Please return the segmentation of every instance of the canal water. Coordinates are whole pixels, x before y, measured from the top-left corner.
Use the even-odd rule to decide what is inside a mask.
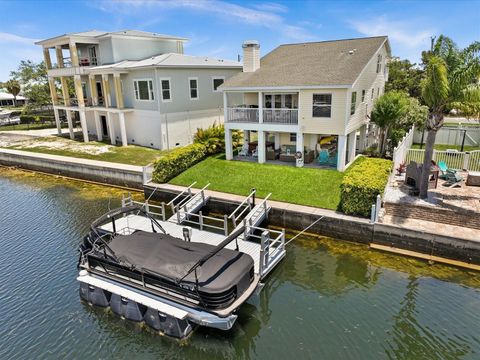
[[[480,359],[480,282],[477,274],[437,265],[432,266],[415,260],[369,251],[365,246],[326,238],[305,237],[289,245],[286,259],[271,275],[261,294],[242,307],[236,324],[230,332],[199,329],[187,340],[179,341],[158,335],[149,329],[119,318],[108,311],[94,308],[80,302],[76,280],[77,246],[93,220],[111,207],[119,205],[120,190],[19,171],[0,168],[0,359],[300,359]]]

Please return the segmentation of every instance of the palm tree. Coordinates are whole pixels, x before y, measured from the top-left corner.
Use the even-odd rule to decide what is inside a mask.
[[[372,120],[381,129],[379,149],[380,155],[384,158],[386,150],[386,139],[388,136],[389,130],[395,126],[395,125],[406,113],[409,102],[408,96],[405,93],[397,91],[389,91],[376,100],[371,114]]]
[[[13,105],[16,106],[16,98],[20,91],[21,90],[20,83],[16,80],[10,79],[12,80],[9,80],[5,83],[3,84],[6,89],[9,93],[13,95],[14,98]]]
[[[446,36],[440,36],[430,52],[424,54],[424,62],[426,66],[425,77],[422,82],[422,97],[425,103],[429,108],[429,114],[426,122],[427,138],[425,146],[425,154],[420,185],[420,197],[425,199],[428,195],[428,182],[437,131],[443,126],[445,111],[454,108],[460,111],[467,117],[480,118],[480,42],[475,42],[463,50],[458,50],[454,42]]]

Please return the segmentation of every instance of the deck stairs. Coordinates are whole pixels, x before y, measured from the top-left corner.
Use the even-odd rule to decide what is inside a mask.
[[[207,189],[210,184],[208,184],[197,193],[192,195],[191,188],[195,183],[194,183],[185,190],[169,203],[167,205],[172,206],[173,215],[169,219],[169,221],[174,221],[178,224],[182,224],[186,220],[188,220],[191,214],[197,214],[207,203],[210,197],[205,194],[205,190]],[[181,201],[176,204],[174,202],[183,196],[185,197]]]
[[[255,194],[255,190],[253,190],[251,195],[229,216],[233,221],[235,227],[233,231],[234,232],[243,226],[245,227],[244,233],[238,237],[238,240],[247,240],[251,236],[255,229],[259,227],[263,221],[267,218],[271,208],[268,204],[268,199],[271,195],[270,193],[260,204],[254,205],[255,200],[249,201],[250,196],[254,199]],[[241,221],[238,221],[238,218],[247,210],[250,210]],[[235,214],[242,206],[246,206],[243,211],[239,213],[240,216],[235,216]]]

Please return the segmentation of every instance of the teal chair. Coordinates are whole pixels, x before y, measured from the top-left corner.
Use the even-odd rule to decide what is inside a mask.
[[[321,164],[328,164],[329,162],[329,155],[328,150],[324,149],[323,148],[320,152],[318,159],[318,163]]]
[[[441,174],[439,177],[443,179],[447,179],[447,172],[451,172],[455,173],[456,171],[452,169],[448,168],[448,167],[445,161],[439,161],[437,165],[439,167]]]

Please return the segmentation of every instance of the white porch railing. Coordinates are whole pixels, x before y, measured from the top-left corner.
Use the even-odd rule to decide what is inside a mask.
[[[405,161],[407,154],[408,150],[411,148],[413,141],[414,133],[415,129],[413,125],[412,127],[395,148],[394,147],[393,153],[394,169],[396,169],[399,165]]]
[[[449,168],[462,170],[476,171],[480,171],[480,150],[473,151],[469,152],[462,152],[440,151],[434,150],[432,159],[436,162],[444,161]],[[423,163],[425,150],[419,149],[409,149],[406,156],[406,162],[414,161],[418,163]]]
[[[253,108],[233,107],[235,108],[227,108],[227,119],[225,119],[225,122],[238,122],[259,123],[259,109]]]
[[[288,124],[298,124],[298,109],[263,109],[263,123]]]

